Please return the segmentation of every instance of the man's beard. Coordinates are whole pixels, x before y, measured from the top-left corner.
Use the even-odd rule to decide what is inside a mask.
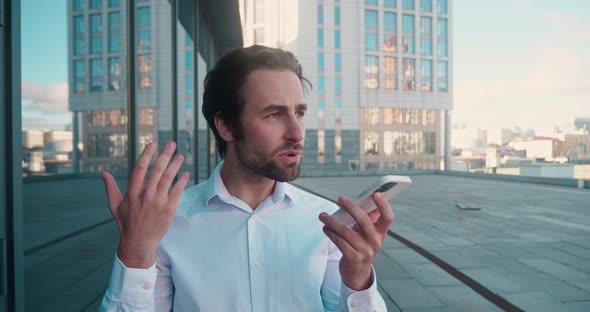
[[[303,156],[303,145],[299,143],[287,143],[280,147],[274,150],[269,154],[264,154],[254,146],[241,139],[236,141],[235,148],[237,159],[243,166],[256,173],[269,179],[281,182],[286,182],[294,180],[299,177],[301,169],[300,167],[302,158],[297,162],[290,163],[286,166],[279,165],[275,160],[275,156],[288,150],[292,151],[294,150],[300,152]]]

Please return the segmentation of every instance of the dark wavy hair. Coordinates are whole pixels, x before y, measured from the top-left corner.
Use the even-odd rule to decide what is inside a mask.
[[[259,45],[255,45],[250,47],[237,49],[223,56],[207,74],[204,81],[204,88],[202,112],[215,136],[217,147],[222,158],[225,154],[226,143],[220,136],[214,122],[214,117],[218,114],[228,123],[236,137],[240,138],[240,118],[243,108],[244,102],[241,89],[245,82],[248,75],[253,71],[259,69],[285,69],[293,71],[298,77],[304,89],[306,84],[311,88],[311,83],[303,75],[301,65],[296,57],[291,52]]]

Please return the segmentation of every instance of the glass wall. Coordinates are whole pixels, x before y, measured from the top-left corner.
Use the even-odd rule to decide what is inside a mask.
[[[201,113],[203,81],[208,69],[219,56],[210,24],[213,17],[198,9],[199,17],[193,19],[195,11],[181,13],[192,17],[192,23],[182,22],[173,15],[171,2],[166,0],[138,0],[130,13],[126,1],[110,0],[61,0],[46,2],[22,0],[22,17],[22,155],[25,276],[26,311],[41,311],[47,307],[77,311],[95,310],[106,288],[117,244],[118,230],[107,207],[103,184],[99,174],[104,171],[111,172],[124,194],[130,167],[148,142],[157,142],[160,150],[167,141],[174,139],[186,160],[182,170],[190,172],[193,183],[206,178],[218,161],[213,138]],[[135,14],[135,23],[129,27],[129,13]],[[194,40],[195,29],[194,20],[198,23],[198,40]],[[257,9],[258,20],[262,13]]]

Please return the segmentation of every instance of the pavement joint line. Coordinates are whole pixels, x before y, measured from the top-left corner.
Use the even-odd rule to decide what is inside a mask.
[[[402,243],[427,259],[477,293],[502,310],[512,312],[525,312],[501,296],[493,292],[481,284],[457,269],[448,263],[437,257],[416,244],[396,233],[388,229],[388,235]],[[309,189],[298,184],[292,182],[290,183],[303,190],[337,204],[335,201],[315,191]]]
[[[47,248],[68,239],[88,231],[106,224],[115,220],[112,218],[110,218],[99,222],[83,228],[69,233],[58,237],[49,241],[40,244],[24,251],[24,255],[27,256],[46,248]]]

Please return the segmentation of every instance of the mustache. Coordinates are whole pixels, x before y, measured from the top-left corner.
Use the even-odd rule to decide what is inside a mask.
[[[273,155],[276,155],[286,151],[297,151],[303,153],[304,147],[301,143],[294,143],[290,142],[283,145],[273,151]]]

